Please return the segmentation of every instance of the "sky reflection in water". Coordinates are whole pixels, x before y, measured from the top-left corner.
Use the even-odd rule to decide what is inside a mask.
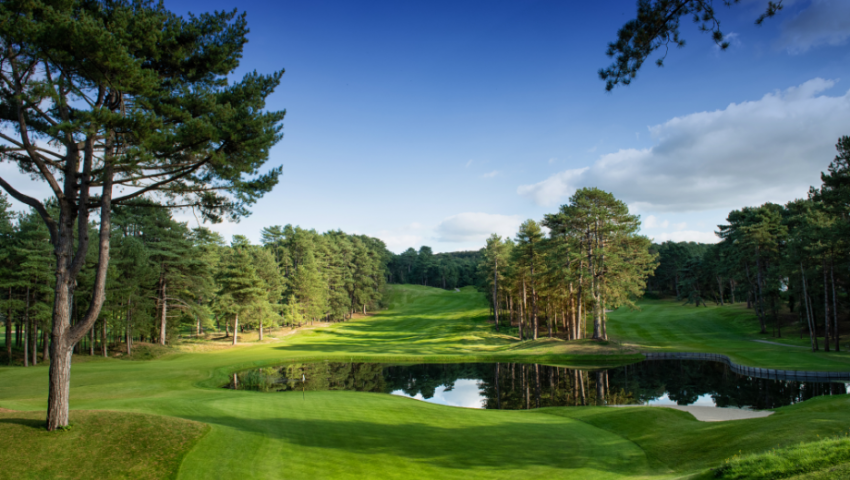
[[[581,370],[545,365],[506,363],[476,363],[403,365],[393,364],[325,362],[280,365],[234,374],[227,388],[273,392],[327,390],[347,390],[393,394],[448,406],[494,409],[527,409],[551,406],[581,406],[627,404],[716,406],[737,408],[770,409],[799,402],[817,396],[847,393],[847,384],[785,381],[751,378],[735,374],[725,365],[717,362],[690,360],[653,360],[625,366],[600,370]],[[303,374],[307,382],[300,382]]]

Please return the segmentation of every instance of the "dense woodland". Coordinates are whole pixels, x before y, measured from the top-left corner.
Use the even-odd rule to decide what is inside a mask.
[[[850,259],[847,240],[850,233],[850,137],[844,136],[836,143],[838,154],[821,176],[822,184],[818,187],[811,187],[807,198],[794,200],[784,205],[769,203],[756,207],[746,207],[729,213],[726,224],[718,226],[719,244],[705,245],[666,242],[652,247],[659,257],[659,266],[648,285],[651,291],[675,296],[695,306],[705,305],[708,300],[720,305],[744,301],[758,316],[761,333],[781,337],[789,316],[801,327],[791,333],[809,336],[812,350],[839,350],[840,320],[846,316],[850,278]]]
[[[97,322],[76,349],[106,356],[110,347],[131,353],[134,340],[169,344],[179,335],[200,335],[206,332],[223,332],[235,345],[239,336],[232,333],[257,330],[262,340],[263,329],[299,325],[317,320],[344,321],[354,313],[379,308],[385,277],[385,265],[391,255],[379,239],[333,231],[322,234],[290,225],[268,227],[262,231],[262,245],[254,245],[244,236],[236,235],[228,246],[220,235],[205,228],[192,228],[173,219],[169,210],[145,200],[134,205],[117,207],[113,214],[112,245],[106,300]],[[23,354],[23,365],[35,364],[47,358],[53,296],[54,259],[47,229],[35,212],[13,214],[6,197],[0,194],[0,285],[2,292],[0,303],[6,331],[5,357],[11,363],[13,347]],[[93,247],[80,276],[72,307],[72,320],[77,321],[90,302],[96,253]]]
[[[423,246],[417,251],[411,247],[400,255],[393,255],[388,265],[388,283],[405,284],[416,284],[447,289],[453,289],[468,286],[478,286],[481,282],[478,267],[484,251],[464,251],[433,254],[431,247]]]

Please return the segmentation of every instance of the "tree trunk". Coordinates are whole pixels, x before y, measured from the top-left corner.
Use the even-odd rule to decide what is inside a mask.
[[[831,261],[830,268],[830,273],[832,286],[833,302],[833,317],[834,333],[835,351],[838,352],[840,351],[839,346],[839,333],[837,311],[837,300],[834,277],[834,263],[835,262]]]
[[[807,322],[810,335],[811,347],[813,352],[817,350],[816,337],[816,333],[813,328],[813,321],[809,304],[806,281],[804,270],[802,262],[800,264],[801,270],[801,274],[803,290],[804,307],[806,311]]]
[[[162,280],[162,290],[161,311],[160,334],[160,344],[164,346],[166,344],[167,326],[167,292],[166,290],[167,286],[163,275]]]
[[[602,371],[597,371],[595,375],[596,377],[596,405],[605,405],[605,395],[604,382],[602,376]]]
[[[829,308],[828,285],[826,268],[825,261],[822,270],[823,270],[824,292],[824,301],[825,327],[824,332],[825,352],[830,352],[830,327]]]
[[[539,317],[538,296],[534,284],[532,284],[532,316],[533,340],[537,340],[539,335]]]
[[[494,275],[493,298],[493,305],[495,325],[495,331],[498,332],[499,330],[499,311],[498,294],[497,296],[498,288],[498,258],[495,258],[494,263]]]
[[[5,325],[5,344],[7,356],[7,364],[10,365],[12,364],[12,299],[12,289],[10,286],[8,295],[9,301],[6,320]]]
[[[24,355],[24,367],[29,367],[29,342],[30,330],[31,330],[29,313],[30,305],[30,290],[27,286],[26,295],[26,309],[24,313],[24,322],[22,338],[23,343]]]
[[[808,307],[810,311],[811,324],[811,328],[814,335],[815,350],[819,350],[819,344],[817,336],[817,328],[815,316],[814,311],[814,300],[810,295],[808,298]]]
[[[37,365],[37,324],[34,319],[32,319],[30,315],[31,301],[31,293],[29,287],[27,289],[27,295],[26,306],[27,310],[26,314],[27,318],[27,328],[26,337],[30,346],[30,356],[31,360],[30,363],[33,367]]]
[[[717,276],[718,287],[720,304],[722,306],[724,306],[723,291],[723,285],[721,277]]]
[[[525,339],[525,329],[524,320],[527,310],[527,296],[525,279],[523,276],[522,283],[522,302],[520,306],[520,326],[519,324],[520,332],[520,339],[521,341]]]
[[[238,329],[238,312],[235,316],[232,345],[237,345]]]
[[[583,280],[580,276],[578,290],[578,294],[576,299],[577,305],[577,322],[578,326],[577,335],[577,339],[581,339],[585,337],[585,326],[584,322],[583,301]]]
[[[583,372],[579,370],[578,373],[579,382],[578,382],[580,386],[581,400],[583,406],[587,406],[586,395],[585,386]]]
[[[38,325],[35,320],[31,320],[31,364],[35,367],[38,363],[37,359],[38,351]]]
[[[732,304],[736,303],[735,301],[734,288],[734,284],[732,279],[729,280],[730,286],[730,292],[731,302]]]
[[[756,255],[756,266],[757,270],[756,274],[757,278],[757,312],[759,316],[761,330],[760,333],[765,334],[767,333],[766,328],[766,324],[764,312],[764,305],[762,287],[762,276],[759,253],[757,248]]]
[[[126,351],[128,356],[130,356],[132,351],[131,342],[132,344],[132,338],[131,315],[131,297],[128,296],[127,310],[126,319]]]
[[[108,338],[107,333],[107,322],[105,318],[102,321],[101,340],[102,354],[104,358],[108,357],[107,344]]]
[[[681,299],[681,297],[679,287],[679,276],[677,273],[674,278],[675,287],[676,295],[677,300]]]
[[[573,283],[571,281],[569,284],[569,313],[570,319],[569,340],[577,339],[576,321],[576,317],[575,300]]]
[[[263,321],[261,317],[259,327],[259,341],[262,341],[263,339]]]
[[[501,410],[502,408],[502,397],[499,393],[499,362],[496,362],[496,409]]]
[[[43,328],[42,331],[42,362],[49,362],[49,336],[47,330]]]
[[[607,315],[605,307],[604,296],[602,296],[601,315],[602,337],[602,339],[606,341],[608,340],[607,331]]]
[[[539,364],[535,364],[535,369],[536,389],[535,387],[536,408],[541,408],[541,384],[540,379]]]

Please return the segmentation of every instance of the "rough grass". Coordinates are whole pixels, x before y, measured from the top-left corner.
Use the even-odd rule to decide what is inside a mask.
[[[103,478],[154,479],[169,478],[176,472],[185,455],[210,427],[202,423],[172,417],[104,411],[71,411],[71,427],[65,431],[48,432],[43,429],[45,412],[19,412],[0,409],[0,442],[4,446],[0,451],[0,478],[17,479],[44,479],[48,478],[77,479]]]
[[[850,462],[850,438],[846,436],[831,438],[815,442],[804,443],[780,449],[776,449],[757,454],[736,455],[726,461],[717,471],[715,477],[734,480],[748,479],[759,480],[781,479],[794,477],[799,478],[804,475],[816,478],[826,475],[838,475],[840,470],[844,470]]]
[[[639,311],[632,311],[624,308],[609,314],[609,336],[624,345],[645,352],[700,352],[725,354],[737,363],[750,366],[794,370],[850,371],[850,352],[811,352],[809,348],[795,348],[799,346],[811,347],[808,338],[799,339],[799,329],[784,328],[782,339],[768,334],[759,334],[759,324],[752,310],[746,309],[744,304],[705,307],[681,306],[681,302],[669,300],[646,300],[641,302]],[[778,345],[766,344],[753,340],[764,340],[784,344]],[[850,342],[842,348],[850,347]]]
[[[112,359],[74,365],[70,406],[75,410],[93,409],[154,414],[206,423],[211,429],[185,457],[177,473],[179,478],[398,478],[483,479],[540,478],[612,479],[625,478],[679,478],[693,474],[703,474],[740,450],[746,453],[761,452],[844,432],[850,419],[850,399],[846,396],[824,397],[781,409],[764,419],[714,423],[697,422],[690,414],[669,409],[555,408],[526,411],[485,411],[447,407],[389,395],[339,391],[270,394],[220,389],[234,370],[305,360],[412,362],[485,361],[538,361],[568,365],[604,365],[635,360],[642,345],[551,340],[523,343],[492,332],[485,297],[469,288],[457,293],[416,286],[393,286],[388,297],[390,309],[356,321],[319,327],[266,343],[246,342],[237,347],[198,353],[181,352],[144,362],[130,362]],[[42,410],[47,389],[47,369],[0,368],[0,407],[28,410]],[[612,314],[611,333],[629,322],[626,311]],[[765,348],[742,335],[734,348]],[[663,347],[688,350],[690,340]],[[0,434],[0,452],[7,448],[5,437]],[[665,318],[677,321],[672,306]],[[709,343],[720,348],[719,342],[707,337]],[[691,315],[687,308],[681,307],[683,316]]]

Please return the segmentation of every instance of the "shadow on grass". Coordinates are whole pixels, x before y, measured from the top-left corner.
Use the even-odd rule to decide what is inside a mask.
[[[17,418],[11,417],[13,418],[0,418],[0,424],[15,424],[40,430],[45,430],[46,423],[43,419],[39,419]]]
[[[304,419],[212,417],[192,417],[197,421],[224,426],[249,433],[280,440],[300,448],[322,449],[356,454],[361,455],[387,455],[415,462],[425,462],[439,467],[460,469],[481,468],[501,470],[549,467],[568,469],[584,468],[621,474],[637,475],[670,471],[661,463],[648,460],[644,452],[633,443],[584,423],[569,420],[552,422],[529,415],[528,422],[511,421],[496,425],[444,426],[415,423],[391,424],[352,420],[348,421],[314,419]],[[536,444],[538,448],[527,448]]]

